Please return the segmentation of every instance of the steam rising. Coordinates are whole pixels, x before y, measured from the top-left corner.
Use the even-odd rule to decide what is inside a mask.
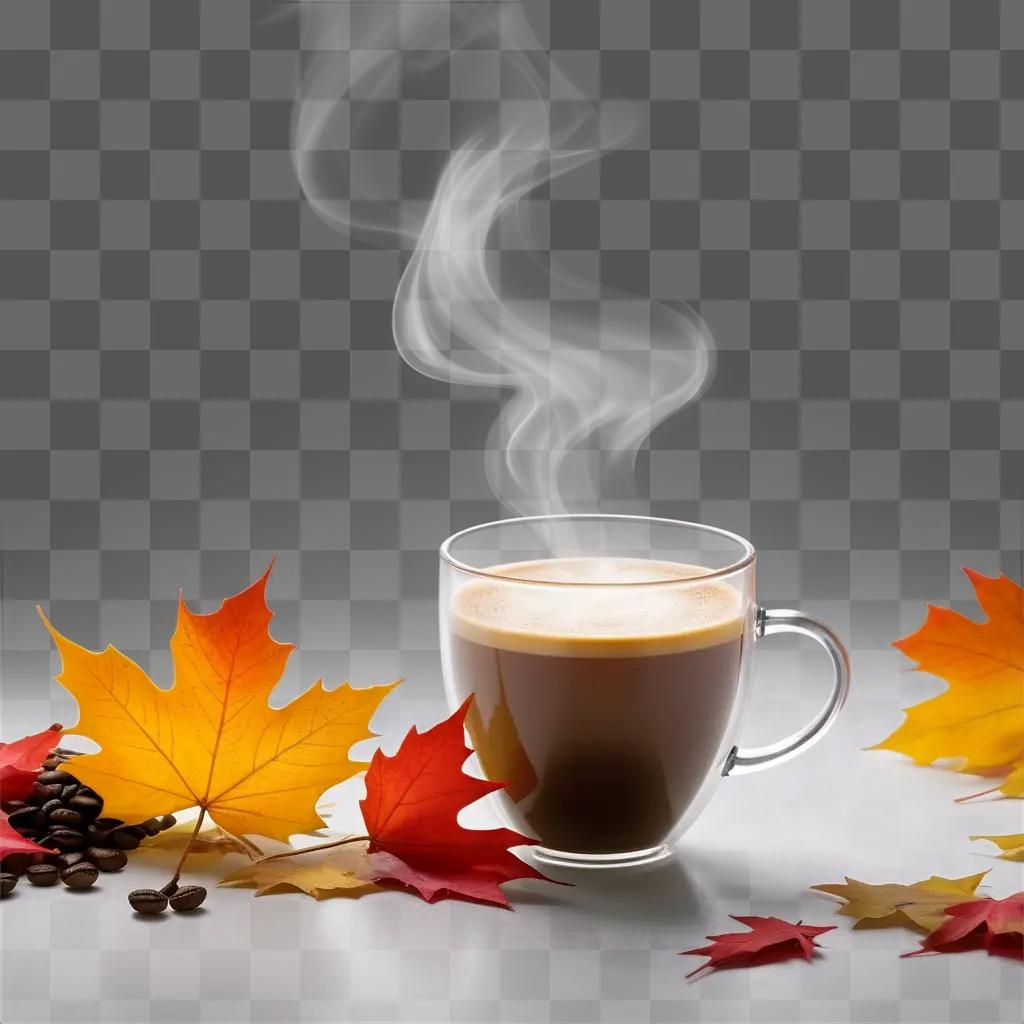
[[[713,349],[709,331],[692,310],[651,302],[576,276],[537,255],[533,196],[543,185],[598,158],[602,150],[624,141],[628,126],[599,113],[548,59],[520,3],[419,0],[331,3],[306,0],[302,6],[304,48],[312,53],[294,118],[294,159],[300,183],[315,211],[329,224],[361,238],[411,250],[394,302],[393,325],[397,348],[408,365],[440,382],[511,390],[487,441],[486,464],[489,483],[504,505],[519,514],[593,510],[632,494],[635,456],[655,425],[698,396],[712,373]],[[451,152],[429,201],[400,200],[394,174],[374,140],[404,81],[411,83],[403,96],[416,96],[416,73],[434,78],[447,68],[454,88]],[[484,75],[501,50],[501,95],[517,97],[498,105],[494,77]],[[516,280],[512,270],[526,265],[529,281]]]

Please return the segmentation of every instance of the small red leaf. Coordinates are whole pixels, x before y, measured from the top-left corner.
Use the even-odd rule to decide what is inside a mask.
[[[366,796],[360,804],[371,843],[369,847],[375,882],[394,882],[412,889],[429,902],[453,896],[509,907],[500,885],[517,878],[546,878],[510,852],[510,847],[536,843],[534,839],[505,828],[479,830],[463,828],[456,820],[461,809],[504,785],[466,775],[461,768],[471,751],[464,743],[464,724],[471,697],[452,716],[423,733],[412,728],[393,757],[376,751],[366,775]]]
[[[686,976],[691,977],[708,968],[714,969],[755,966],[792,958],[811,959],[816,945],[815,938],[836,926],[809,926],[798,922],[794,924],[772,917],[734,916],[733,920],[746,925],[751,931],[706,936],[713,941],[711,945],[683,951],[680,955],[693,955],[708,956],[708,960]]]
[[[43,760],[55,745],[62,731],[61,726],[55,725],[39,733],[8,743],[0,743],[0,797],[5,800],[24,799],[30,792]]]
[[[9,823],[7,814],[0,813],[0,858],[16,853],[42,854],[51,855],[53,851],[40,846],[30,840],[23,838]]]
[[[921,948],[902,955],[908,957],[931,953],[951,953],[984,948],[989,954],[1024,960],[1024,892],[1020,892],[1000,900],[982,899],[949,907],[944,911],[948,919],[921,941]]]

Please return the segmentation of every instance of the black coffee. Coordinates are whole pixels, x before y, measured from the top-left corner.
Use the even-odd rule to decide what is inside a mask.
[[[679,564],[618,559],[563,559],[500,567],[502,573],[530,580],[663,580],[653,587],[545,586],[477,580],[465,585],[454,597],[451,635],[451,677],[460,698],[476,693],[467,724],[486,776],[510,783],[505,792],[513,822],[552,849],[585,854],[627,853],[662,844],[693,801],[711,772],[721,771],[720,753],[735,703],[742,647],[742,600],[729,584],[683,580],[707,571]]]

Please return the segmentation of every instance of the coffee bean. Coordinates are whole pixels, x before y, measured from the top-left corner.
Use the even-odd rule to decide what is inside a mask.
[[[161,830],[165,830],[173,827],[176,823],[176,818],[171,813],[158,818]]]
[[[139,827],[143,829],[148,837],[152,837],[158,834],[162,830],[157,818],[151,818],[140,824]]]
[[[57,867],[52,864],[34,864],[27,869],[26,876],[29,882],[35,886],[48,887],[57,884],[59,877],[59,872]]]
[[[39,813],[47,818],[55,811],[63,808],[63,802],[59,799],[52,799],[45,802],[39,809]]]
[[[49,812],[49,822],[68,826],[74,828],[80,827],[83,823],[83,818],[81,814],[74,810],[64,807],[60,807]]]
[[[61,770],[47,770],[40,773],[36,781],[44,785],[56,784],[62,787],[71,784],[77,784],[77,780],[67,773]]]
[[[109,831],[105,829],[99,829],[94,825],[89,825],[86,830],[86,834],[89,840],[89,845],[100,847],[107,845],[109,837]]]
[[[176,881],[172,880],[162,887],[159,891],[168,897],[172,896],[179,889]]]
[[[103,829],[110,831],[123,825],[124,823],[121,819],[106,817],[96,818],[95,825],[98,829]]]
[[[44,803],[48,800],[59,799],[63,788],[62,784],[46,784],[38,781],[33,784],[32,795],[40,799]]]
[[[63,807],[59,800],[48,800],[38,810],[34,823],[34,827],[38,830],[43,830],[49,825],[49,815],[54,811]]]
[[[99,872],[96,866],[85,860],[64,869],[60,873],[60,879],[68,888],[79,890],[88,888],[94,884],[98,877]]]
[[[204,901],[207,895],[207,890],[201,886],[188,885],[180,888],[171,896],[169,902],[174,911],[185,912],[197,909]]]
[[[25,829],[34,828],[36,816],[38,812],[36,807],[26,806],[10,814],[8,821],[11,826],[16,829]]]
[[[57,858],[57,865],[62,870],[73,866],[85,860],[85,854],[81,851],[74,851],[60,854]]]
[[[6,897],[15,889],[18,880],[18,876],[12,873],[0,873],[0,898]]]
[[[6,856],[0,862],[3,872],[20,876],[24,874],[31,861],[30,855],[23,853],[14,853]]]
[[[66,804],[76,795],[80,788],[80,787],[76,782],[63,787],[61,795],[61,800]]]
[[[159,891],[152,889],[139,889],[129,893],[128,900],[131,906],[139,914],[155,914],[163,912],[166,908],[168,903],[167,897]]]
[[[43,761],[42,766],[43,770],[53,770],[59,767],[62,762],[53,752]]]
[[[140,846],[141,840],[135,835],[125,830],[118,830],[110,832],[109,838],[109,842],[111,846],[119,850],[125,850],[129,851],[136,850]]]
[[[23,800],[6,800],[4,801],[0,801],[0,810],[8,814],[24,808],[28,806]]]
[[[61,826],[52,826],[53,830],[38,840],[39,845],[58,849],[63,852],[80,850],[85,844],[85,838],[81,832]]]
[[[100,871],[108,872],[121,870],[127,863],[127,856],[122,850],[93,846],[86,849],[85,854],[86,858],[98,867]]]
[[[94,818],[100,814],[103,805],[101,800],[90,794],[86,794],[80,791],[66,802],[67,807],[78,812],[87,818]]]

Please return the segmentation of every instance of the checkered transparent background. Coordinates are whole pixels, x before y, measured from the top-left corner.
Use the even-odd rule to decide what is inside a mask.
[[[333,233],[302,203],[289,155],[290,120],[302,48],[295,4],[250,0],[4,0],[0,7],[0,504],[3,696],[7,720],[44,721],[74,712],[48,679],[53,663],[33,606],[41,601],[64,632],[93,647],[111,641],[169,680],[166,650],[178,588],[205,606],[244,585],[277,553],[272,590],[278,636],[299,642],[284,689],[291,694],[317,676],[363,684],[405,674],[403,702],[384,714],[383,730],[434,718],[441,707],[435,628],[436,546],[449,532],[502,514],[484,480],[481,449],[501,396],[447,387],[408,370],[392,347],[389,311],[402,256]],[[554,257],[658,300],[689,299],[714,331],[718,370],[705,398],[657,428],[639,467],[653,513],[714,523],[750,536],[759,549],[764,603],[807,606],[832,620],[870,666],[900,629],[917,623],[924,599],[968,604],[958,565],[1019,572],[1024,457],[1024,6],[1013,0],[560,0],[527,3],[536,30],[583,93],[601,105],[629,100],[640,129],[619,151],[554,182],[531,203],[547,222]],[[571,972],[601,970],[598,998],[558,1000],[554,986],[512,1011],[442,993],[428,1015],[521,1019],[679,1019],[715,1004],[638,985],[627,951],[604,950],[576,932],[555,943],[551,949],[500,951],[501,993]],[[390,165],[381,185],[398,205],[427,200],[465,98],[447,72],[429,81],[399,78],[370,139],[353,138]],[[259,956],[230,946],[190,968],[227,986],[258,1019],[284,1019],[287,1008],[232,977],[231,956],[258,975]],[[107,1013],[188,1020],[220,1003],[205,980],[188,1003],[115,988]],[[950,1020],[1002,1020],[1019,1006],[1019,985],[1002,990],[940,1003]],[[325,1019],[308,931],[290,954],[309,1019]],[[718,1007],[716,1020],[798,1014],[797,1004],[741,1000]],[[895,1020],[909,1002],[852,1000],[856,1020]],[[58,1019],[94,1019],[99,1004],[34,1006]],[[405,957],[455,957],[443,941],[432,954],[394,950],[396,976],[407,977]],[[473,68],[491,67],[499,103],[502,53],[482,50]],[[354,998],[352,1011],[389,1019],[387,1004]],[[305,909],[291,911],[295,934],[317,919]],[[100,936],[81,943],[102,961]]]

